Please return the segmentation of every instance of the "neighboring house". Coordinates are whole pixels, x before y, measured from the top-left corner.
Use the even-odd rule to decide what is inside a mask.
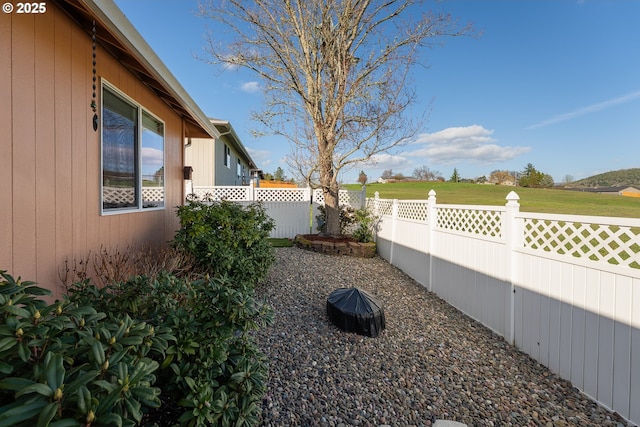
[[[230,186],[249,185],[253,172],[258,168],[243,145],[232,126],[227,120],[209,119],[221,135],[217,138],[190,138],[185,148],[185,165],[192,167],[192,184],[197,187],[208,186]]]
[[[171,239],[179,226],[174,208],[184,201],[183,159],[185,142],[198,138],[219,139],[220,133],[111,0],[51,0],[41,4],[46,10],[38,14],[0,13],[0,209],[0,268],[53,291],[56,299],[64,292],[59,276],[67,261],[82,260],[91,252],[142,245],[159,246]]]
[[[620,195],[630,197],[640,197],[640,189],[636,187],[632,186],[626,186],[622,188],[618,191],[619,196]]]
[[[617,186],[613,187],[565,187],[565,189],[573,191],[577,191],[597,193],[605,194],[618,195],[632,197],[640,197],[640,189],[635,186]]]

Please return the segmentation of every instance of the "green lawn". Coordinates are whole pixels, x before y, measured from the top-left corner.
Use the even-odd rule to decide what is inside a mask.
[[[293,242],[290,239],[286,238],[269,238],[268,241],[274,248],[286,247],[290,247],[293,246]]]
[[[437,202],[441,204],[489,205],[506,205],[506,195],[513,190],[520,196],[521,211],[532,212],[620,217],[640,218],[640,198],[629,197],[553,189],[544,189],[444,182],[398,182],[383,184],[375,183],[367,185],[366,189],[367,197],[373,197],[375,192],[379,192],[380,199],[428,199],[428,192],[432,189],[436,192]],[[343,185],[343,189],[358,190],[362,187],[358,184]]]

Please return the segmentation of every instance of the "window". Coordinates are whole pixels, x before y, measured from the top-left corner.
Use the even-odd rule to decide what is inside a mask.
[[[164,124],[138,105],[113,89],[104,85],[102,95],[102,212],[107,213],[155,208],[164,208]]]
[[[224,165],[229,168],[231,167],[231,152],[229,147],[225,144],[224,145]]]
[[[237,162],[237,178],[241,178],[242,176],[242,167],[240,159],[238,159]]]

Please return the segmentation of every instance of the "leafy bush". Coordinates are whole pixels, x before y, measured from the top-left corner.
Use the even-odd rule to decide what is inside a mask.
[[[341,234],[346,234],[346,232],[355,221],[355,209],[349,206],[345,205],[340,205],[340,226]],[[320,233],[326,233],[326,209],[324,205],[320,205],[318,208],[320,214],[316,216],[317,224],[318,222],[317,228]]]
[[[374,241],[374,233],[376,229],[377,220],[368,209],[359,209],[354,211],[354,223],[357,225],[351,234],[353,238],[360,242],[367,243]]]
[[[85,302],[93,301],[97,307],[126,312],[145,319],[159,328],[169,328],[175,336],[175,342],[166,350],[166,358],[157,361],[161,364],[156,385],[162,389],[161,400],[169,405],[177,406],[181,425],[256,425],[259,420],[259,403],[266,389],[267,367],[266,360],[249,334],[251,331],[272,322],[272,314],[269,308],[255,300],[252,289],[239,289],[231,284],[226,277],[212,278],[208,277],[193,281],[178,278],[169,274],[159,274],[154,281],[144,276],[134,277],[123,283],[113,283],[101,290],[81,282],[71,289],[73,300]]]
[[[359,242],[365,243],[374,241],[374,236],[376,219],[368,209],[357,209],[344,205],[340,205],[340,220],[341,234],[347,235],[352,237]],[[324,206],[319,206],[320,213],[316,218],[318,222],[318,230],[322,233],[326,233],[326,211]]]
[[[187,426],[212,425],[252,426],[259,422],[260,402],[266,389],[267,363],[251,335],[252,331],[273,321],[270,308],[254,299],[254,285],[265,277],[275,258],[267,237],[275,225],[260,205],[243,206],[227,202],[211,203],[193,200],[177,210],[182,226],[174,241],[175,251],[163,258],[162,266],[189,277],[178,277],[146,262],[147,256],[102,250],[92,258],[99,286],[90,283],[88,271],[90,256],[65,268],[63,274],[69,295],[51,305],[37,297],[51,293],[30,282],[20,282],[1,269],[0,294],[0,426],[122,426],[174,422]],[[192,281],[194,264],[208,274]],[[137,268],[148,269],[149,275],[129,276]],[[171,406],[176,419],[166,420],[167,406]]]
[[[273,249],[267,240],[270,232],[275,226],[274,221],[268,217],[263,206],[259,204],[252,204],[245,207],[239,204],[227,201],[215,202],[206,199],[201,201],[192,196],[184,206],[178,207],[177,212],[181,225],[173,240],[175,247],[192,255],[198,267],[213,276],[220,277],[225,276],[229,278],[232,285],[243,287],[251,287],[265,278],[275,259]]]
[[[35,286],[33,282],[20,282],[4,271],[0,271],[2,278],[0,282],[0,426],[30,426],[35,423],[39,426],[132,426],[141,421],[145,410],[159,406],[160,389],[152,386],[158,365],[153,359],[162,359],[172,337],[164,332],[156,333],[155,327],[117,312],[110,317],[88,305],[79,304],[66,298],[51,305],[38,298],[51,292]]]

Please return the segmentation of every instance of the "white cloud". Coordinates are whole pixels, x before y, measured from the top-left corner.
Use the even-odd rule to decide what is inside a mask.
[[[270,157],[272,153],[267,150],[258,150],[247,147],[246,148],[252,159],[255,161],[259,168],[263,169],[267,166],[272,163]]]
[[[450,165],[467,161],[489,164],[508,160],[530,151],[531,147],[511,147],[498,145],[496,139],[492,137],[493,130],[488,130],[478,124],[465,127],[452,127],[433,133],[427,133],[418,135],[411,146],[423,146],[407,154],[412,158],[425,158],[427,164],[433,164]]]
[[[151,166],[153,165],[160,166],[164,164],[164,156],[163,152],[164,151],[149,147],[142,147],[142,163],[146,166]]]
[[[373,156],[367,163],[375,168],[375,170],[382,170],[398,168],[404,168],[410,165],[410,160],[406,157],[402,155],[398,155],[385,153],[381,153]]]
[[[260,91],[261,89],[259,82],[253,81],[249,82],[247,82],[243,83],[240,87],[243,92],[250,93],[255,93]]]
[[[622,96],[577,109],[571,112],[555,116],[551,118],[527,127],[525,129],[530,130],[539,128],[573,119],[584,115],[604,110],[620,104],[626,103],[640,97],[640,91],[635,91]]]

